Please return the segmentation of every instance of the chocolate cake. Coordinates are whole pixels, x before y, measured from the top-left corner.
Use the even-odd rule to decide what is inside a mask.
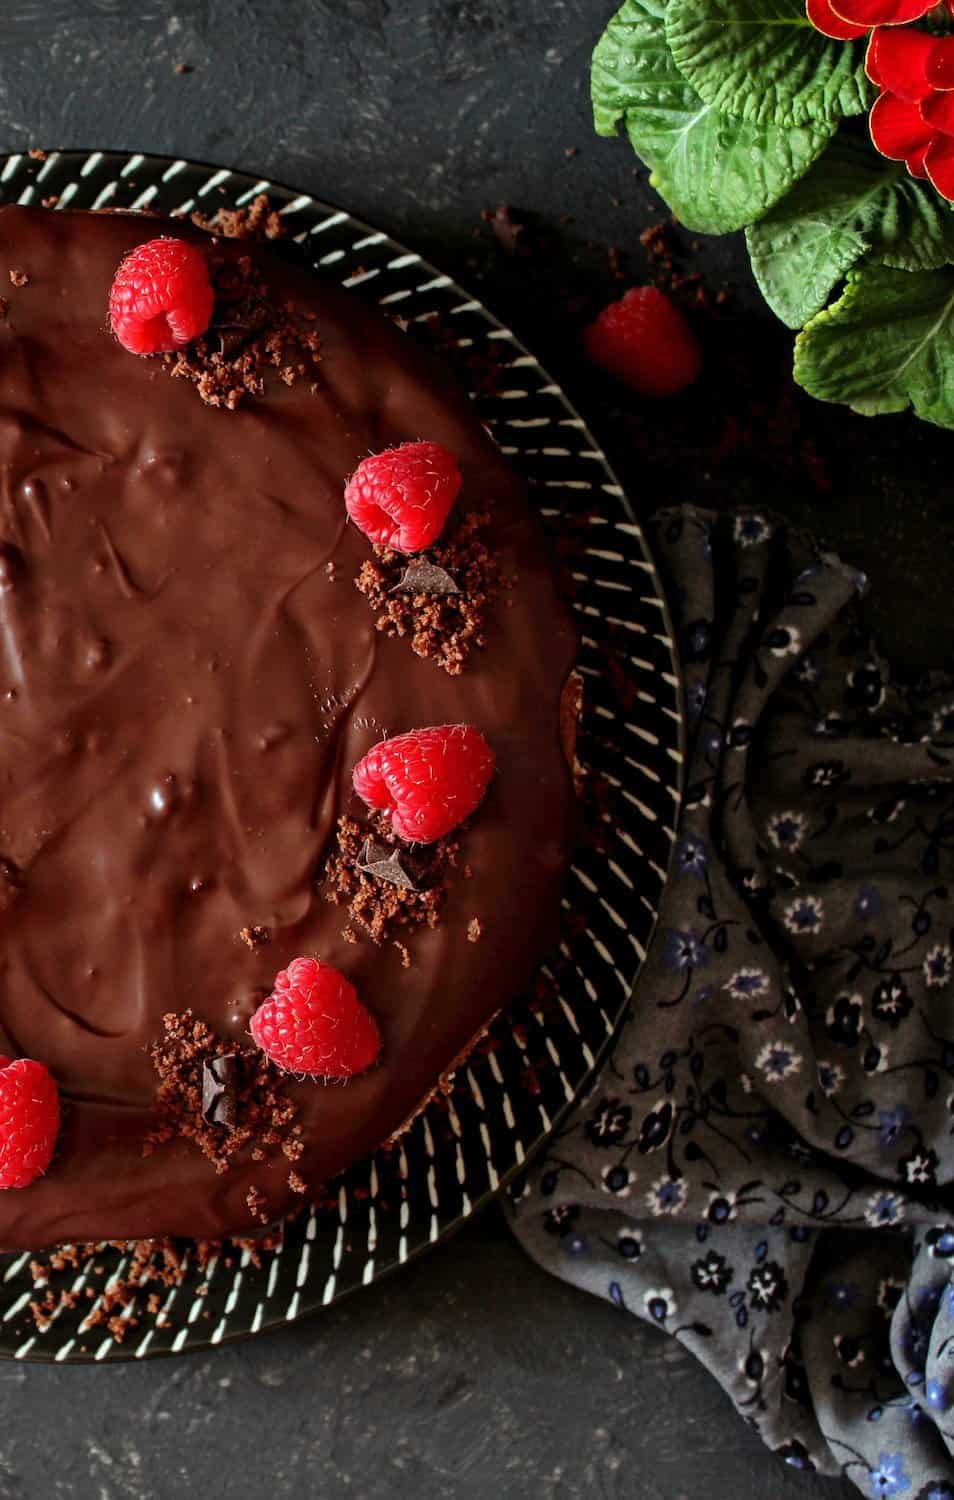
[[[280,1215],[401,1129],[500,1008],[524,986],[553,936],[573,826],[574,795],[560,723],[577,642],[521,486],[448,378],[378,312],[270,244],[211,238],[196,227],[145,216],[0,208],[2,395],[0,399],[0,1054],[42,1062],[58,1084],[63,1117],[49,1169],[29,1185],[0,1191],[0,1245],[8,1250],[84,1240],[241,1232]],[[495,772],[480,806],[459,828],[423,846],[404,841],[352,791],[352,768],[381,740],[426,726],[474,725],[494,752]],[[353,985],[381,1034],[374,1066],[342,1082],[282,1072],[253,1044],[249,1023],[290,961],[303,955],[333,966]],[[363,458],[419,439],[442,445],[458,458],[463,484],[438,545],[413,560],[373,543],[347,518],[344,487]],[[113,337],[106,312],[115,272],[135,246],[163,235],[201,245],[216,293],[210,328],[179,352],[138,357]]]

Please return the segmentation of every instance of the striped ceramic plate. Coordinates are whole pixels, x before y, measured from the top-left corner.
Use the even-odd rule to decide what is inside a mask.
[[[40,1333],[27,1306],[35,1294],[27,1255],[0,1257],[0,1354],[19,1359],[63,1360],[139,1358],[206,1346],[294,1320],[369,1282],[444,1236],[517,1173],[584,1087],[624,1011],[654,927],[671,851],[680,796],[682,725],[678,672],[665,601],[642,532],[602,452],[565,396],[513,334],[448,277],[381,232],[312,197],[242,174],[182,160],[96,151],[0,157],[0,200],[25,204],[54,200],[58,208],[149,208],[165,212],[240,206],[266,191],[315,265],[414,325],[439,317],[473,379],[473,400],[504,451],[530,480],[545,522],[556,533],[574,516],[582,536],[574,572],[587,702],[579,755],[618,792],[616,821],[606,827],[602,848],[582,847],[569,878],[564,904],[575,916],[552,975],[558,998],[543,1011],[527,998],[494,1026],[490,1043],[459,1072],[450,1099],[427,1107],[393,1153],[381,1153],[349,1170],[337,1185],[336,1197],[289,1225],[280,1248],[255,1259],[241,1253],[198,1265],[194,1248],[185,1243],[186,1275],[163,1295],[159,1316],[148,1314],[143,1294],[120,1313],[129,1330],[120,1344],[97,1321],[104,1286],[122,1279],[129,1257],[108,1249],[56,1280],[80,1293],[75,1310],[64,1306]],[[638,687],[632,708],[623,710],[606,671],[606,650],[623,659]],[[476,374],[490,359],[500,374],[489,394]]]

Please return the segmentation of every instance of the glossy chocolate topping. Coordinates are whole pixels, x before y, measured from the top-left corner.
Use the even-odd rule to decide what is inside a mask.
[[[381,1066],[346,1085],[292,1082],[307,1149],[295,1168],[311,1188],[388,1137],[432,1090],[440,1075],[498,1008],[524,985],[553,931],[572,824],[572,790],[559,738],[560,697],[576,644],[520,486],[468,410],[401,334],[358,300],[259,246],[223,243],[216,253],[253,256],[275,298],[315,310],[323,353],[317,386],[273,384],[233,412],[205,407],[193,385],[121,349],[105,327],[108,286],[124,252],[159,233],[194,233],[153,218],[0,209],[0,279],[10,307],[0,327],[0,856],[8,862],[0,906],[0,1051],[46,1062],[62,1089],[65,1126],[48,1176],[26,1189],[0,1192],[0,1245],[14,1249],[79,1239],[249,1231],[248,1188],[258,1186],[275,1216],[289,1207],[288,1162],[239,1160],[220,1177],[196,1148],[178,1140],[143,1158],[157,1081],[148,1053],[166,1012],[191,1009],[226,1040],[248,1046],[247,1021],[279,969],[298,954],[316,955],[346,971],[382,1027]],[[475,723],[495,748],[499,773],[464,839],[473,879],[456,878],[438,927],[409,935],[410,968],[395,947],[344,941],[345,912],[325,902],[315,883],[341,812],[363,812],[350,790],[351,766],[383,735],[447,721]],[[492,609],[486,645],[455,678],[380,633],[353,580],[370,547],[344,516],[343,483],[363,454],[415,438],[432,438],[458,453],[465,481],[459,509],[493,507],[490,540],[519,584]],[[267,926],[272,941],[250,948],[239,932]],[[6,287],[8,269],[25,271],[28,284]],[[475,916],[485,934],[476,944],[465,937]]]

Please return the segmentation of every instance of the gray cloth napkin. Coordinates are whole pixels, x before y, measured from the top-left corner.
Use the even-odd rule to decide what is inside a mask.
[[[689,733],[686,800],[658,931],[616,1047],[592,1089],[513,1193],[516,1236],[547,1270],[674,1334],[707,1367],[766,1442],[794,1467],[846,1475],[868,1496],[954,1500],[954,1004],[954,687],[940,680],[905,689],[894,684],[852,610],[865,578],[773,518],[748,512],[719,517],[688,507],[656,515],[651,528],[669,587],[686,679]]]

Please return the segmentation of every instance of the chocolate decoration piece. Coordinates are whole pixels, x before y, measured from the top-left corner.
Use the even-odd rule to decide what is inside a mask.
[[[257,1184],[278,1217],[296,1203],[282,1147],[236,1153],[220,1175],[193,1142],[178,1137],[142,1150],[159,1123],[151,1048],[164,1042],[163,1016],[190,1010],[241,1060],[255,1003],[296,956],[317,956],[343,969],[378,1023],[384,1040],[380,1067],[335,1089],[288,1078],[304,1150],[294,1169],[312,1190],[372,1151],[410,1118],[495,1012],[528,987],[537,962],[555,936],[576,811],[570,777],[558,740],[560,692],[577,656],[576,631],[555,590],[551,560],[520,483],[449,378],[371,306],[271,243],[210,238],[186,220],[0,206],[0,266],[26,266],[34,280],[0,330],[0,470],[8,502],[0,515],[0,541],[20,549],[0,601],[0,852],[19,870],[20,888],[0,916],[0,1027],[52,1071],[69,1102],[51,1169],[27,1189],[0,1192],[0,1248],[21,1251],[66,1242],[248,1232],[248,1189]],[[362,456],[424,436],[453,450],[465,475],[454,524],[495,502],[483,539],[520,581],[511,609],[496,612],[477,671],[451,676],[375,628],[364,596],[328,579],[327,562],[352,579],[370,555],[366,538],[344,520],[343,487]],[[393,945],[343,941],[348,911],[327,901],[322,877],[342,817],[355,812],[350,769],[382,735],[451,722],[477,724],[497,754],[495,786],[462,838],[475,876],[451,882],[436,924],[406,933],[414,967],[402,974]],[[165,234],[190,239],[223,263],[245,261],[271,307],[315,315],[322,375],[287,386],[271,366],[236,410],[210,408],[164,359],[129,355],[107,331],[105,311],[116,267],[135,245]],[[251,919],[268,925],[271,943],[250,949],[238,936]],[[467,921],[478,911],[493,941],[466,942]],[[211,336],[190,350],[195,361],[220,359]],[[195,1067],[195,1114],[202,1125],[200,1067]],[[222,302],[221,322],[237,322],[239,307]]]
[[[368,838],[360,853],[357,865],[358,870],[408,891],[416,891],[418,887],[409,871],[402,865],[402,851],[396,847],[391,849]]]
[[[266,326],[268,319],[267,311],[263,308],[253,308],[247,315],[233,321],[225,321],[213,324],[210,333],[214,338],[217,346],[217,351],[225,360],[231,360],[249,344]]]
[[[407,566],[400,579],[390,592],[399,592],[426,593],[440,595],[459,595],[461,590],[450,573],[440,566],[425,559],[414,559]]]
[[[222,1126],[230,1131],[234,1129],[237,1119],[238,1055],[234,1054],[222,1054],[210,1061],[204,1062],[202,1066],[202,1113],[204,1118],[211,1123]]]

